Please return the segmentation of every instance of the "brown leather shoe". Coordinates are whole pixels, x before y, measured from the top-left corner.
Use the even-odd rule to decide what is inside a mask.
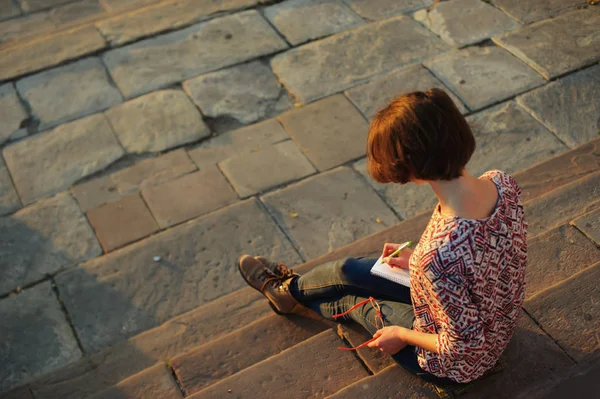
[[[246,282],[252,287],[263,294],[268,300],[274,311],[279,314],[284,314],[297,313],[301,311],[302,305],[293,297],[289,291],[289,285],[293,277],[300,276],[282,264],[278,264],[262,257],[253,257],[249,255],[243,255],[238,261],[238,266],[240,273]]]

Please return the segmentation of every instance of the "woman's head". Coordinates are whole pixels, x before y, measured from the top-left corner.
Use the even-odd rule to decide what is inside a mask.
[[[399,96],[378,112],[371,122],[367,145],[367,165],[369,173],[376,181],[383,183],[395,182],[404,184],[412,180],[449,180],[459,177],[475,149],[475,141],[471,130],[466,121],[448,95],[442,90],[433,88],[424,92],[413,92]]]

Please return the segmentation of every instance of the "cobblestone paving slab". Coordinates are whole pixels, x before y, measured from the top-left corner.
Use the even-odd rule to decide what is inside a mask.
[[[119,140],[128,153],[158,152],[207,137],[211,132],[203,121],[200,113],[182,90],[163,90],[148,94],[110,109],[106,113]]]
[[[99,0],[79,0],[53,9],[49,11],[49,18],[55,23],[57,27],[67,24],[81,23],[90,19],[100,17],[105,13],[105,9],[100,5]]]
[[[308,105],[285,113],[278,118],[298,146],[316,167],[320,171],[329,169],[365,155],[368,124],[360,114],[343,95],[336,95]]]
[[[599,247],[600,247],[600,209],[595,211],[594,211],[580,217],[571,222],[572,225],[576,227]]]
[[[0,216],[5,215],[11,213],[15,211],[21,207],[21,203],[19,198],[14,188],[11,177],[1,156],[0,157]]]
[[[20,9],[19,8],[16,3],[12,0],[0,0],[0,21],[9,18],[20,15],[21,13]]]
[[[16,295],[0,300],[0,333],[3,343],[0,347],[0,359],[4,359],[0,365],[0,392],[6,391],[32,378],[37,377],[66,365],[81,357],[81,353],[52,288],[51,283],[47,281]]]
[[[563,12],[574,8],[578,6],[586,5],[586,0],[546,0],[542,2],[535,0],[493,0],[493,4],[520,21],[527,24],[544,19],[555,16]]]
[[[376,20],[391,17],[398,14],[412,12],[432,5],[434,0],[344,0],[354,11],[364,18],[371,20]]]
[[[567,13],[550,20],[540,22],[503,35],[494,37],[494,41],[523,60],[547,79],[551,79],[574,70],[587,66],[600,59],[600,42],[597,28],[600,24],[600,6]]]
[[[261,198],[285,232],[294,242],[305,259],[311,259],[396,223],[398,219],[386,205],[351,168],[343,167],[306,179],[301,182],[268,194]]]
[[[535,87],[541,85],[545,82],[537,73],[506,51],[496,47],[472,47],[458,51],[446,54],[425,62],[425,66],[431,70],[443,83],[454,91],[465,103],[470,110],[477,110],[501,101]]]
[[[54,198],[43,200],[8,217],[0,218],[0,236],[2,240],[0,247],[0,295],[1,295],[38,280],[63,268],[71,266],[81,261],[100,255],[102,251],[86,219],[82,214],[73,199],[68,194],[60,194]]]
[[[285,49],[287,45],[256,11],[247,11],[195,25],[179,31],[167,34],[105,53],[104,60],[121,91],[128,98],[142,94],[197,75]]]
[[[340,0],[289,0],[266,8],[264,12],[266,17],[287,39],[294,46],[302,43],[335,33],[362,25],[366,23]]]
[[[88,212],[87,216],[105,252],[108,252],[145,237],[159,230],[159,228],[146,205],[139,195],[135,194],[123,198],[117,201],[109,203]]]
[[[449,46],[430,31],[415,21],[407,17],[402,16],[374,23],[290,50],[273,58],[272,63],[273,70],[283,84],[303,103],[307,103],[366,81],[371,76],[431,57],[448,50]]]
[[[268,66],[259,61],[249,63],[215,72],[209,73],[187,81],[183,83],[183,88],[201,110],[204,116],[213,118],[230,117],[243,124],[249,124],[258,120],[281,113],[292,106],[290,99]]]
[[[237,201],[238,197],[229,184],[217,168],[211,168],[194,173],[186,175],[175,180],[142,190],[142,194],[154,216],[162,229],[216,210]]]
[[[216,13],[234,10],[252,6],[256,4],[256,0],[236,0],[208,1],[184,0],[182,1],[169,1],[159,2],[155,6],[133,11],[98,23],[96,26],[113,46],[122,45],[143,37],[149,36],[167,30],[171,30],[208,19]]]
[[[491,398],[489,399],[516,398],[525,389],[535,383],[544,381],[550,385],[564,378],[565,371],[575,365],[562,350],[536,324],[532,319],[522,312],[518,320],[515,333],[503,355],[503,359],[507,365],[502,372],[488,377],[473,385],[461,398],[472,399]]]
[[[285,140],[291,138],[274,118],[266,121],[259,123],[233,131],[226,132],[207,141],[195,149],[189,151],[189,154],[192,159],[201,169],[206,168],[211,168],[219,162],[232,156],[240,154],[253,152]]]
[[[276,259],[290,259],[290,266],[301,261],[288,241],[268,215],[261,208],[256,200],[249,200],[231,206],[196,220],[151,237],[145,240],[86,263],[75,269],[57,276],[57,281],[61,294],[86,353],[96,352],[180,314],[240,288],[245,285],[237,270],[236,261],[239,255],[245,253],[263,254]]]
[[[54,66],[69,60],[103,49],[106,45],[105,41],[97,30],[92,27],[86,27],[79,29],[74,29],[17,47],[7,49],[0,51],[0,80],[6,80]],[[37,55],[34,57],[30,56],[33,54]]]
[[[255,152],[233,157],[219,163],[221,169],[240,197],[245,198],[285,183],[297,180],[315,173],[317,171],[293,142],[289,140]]]
[[[416,91],[425,91],[431,88],[439,88],[444,90],[450,96],[461,113],[467,113],[468,111],[460,100],[426,69],[419,65],[412,65],[407,67],[397,70],[385,75],[375,77],[367,83],[349,89],[345,93],[369,120],[375,115],[378,110],[386,106],[392,99],[401,94]]]
[[[47,71],[19,80],[16,84],[17,89],[21,95],[30,105],[34,116],[40,123],[38,130],[44,130],[56,126],[62,123],[104,110],[123,101],[122,97],[118,90],[110,83],[106,70],[98,58],[89,58]]]
[[[527,265],[526,282],[527,282],[525,298],[528,299],[549,287],[555,285],[595,263],[600,259],[600,249],[596,245],[577,229],[566,223],[560,226],[538,235],[528,240],[528,252],[529,261]],[[559,247],[556,243],[561,243]]]
[[[40,10],[52,7],[70,2],[71,0],[20,0],[22,7],[23,11],[27,12],[31,12]]]
[[[120,399],[143,398],[177,399],[182,398],[182,394],[173,378],[170,368],[162,362],[141,372],[121,382],[115,386],[110,388],[90,397],[90,399]]]
[[[23,127],[22,124],[28,118],[28,114],[21,103],[11,82],[0,86],[0,144],[1,144],[8,140]]]
[[[491,37],[517,28],[521,25],[505,14],[492,6],[480,0],[459,0],[439,3],[431,9],[421,22],[425,23],[430,29],[451,45],[461,47],[480,42]]]
[[[177,178],[182,175],[195,171],[196,167],[191,161],[184,149],[179,149],[157,157],[143,160],[130,167],[106,176],[99,177],[73,187],[72,191],[82,211],[86,212],[103,204],[120,199],[124,195],[135,193],[147,187],[151,187]]]
[[[389,206],[393,208],[396,213],[400,215],[403,219],[407,219],[426,211],[432,210],[438,202],[437,198],[431,189],[428,185],[418,185],[411,183],[405,185],[395,184],[382,184],[374,181],[368,174],[366,160],[364,159],[355,163],[354,167],[358,172],[362,174],[374,190],[378,192],[384,199]]]
[[[600,295],[598,284],[600,277],[600,262],[574,275],[560,284],[549,288],[525,302],[525,308],[547,333],[553,337],[569,355],[577,361],[582,360],[587,355],[596,351],[598,347],[597,335],[600,330],[600,318],[598,314],[600,310],[600,303],[597,299]]]
[[[100,114],[89,117],[62,125],[51,131],[24,140],[5,148],[3,154],[17,190],[24,203],[30,203],[38,199],[66,189],[80,179],[101,170],[123,156],[124,152],[113,133],[105,117]]]
[[[553,132],[565,143],[572,148],[582,145],[600,136],[600,75],[600,66],[595,66],[567,76],[517,98],[519,103]]]
[[[514,102],[512,101],[494,107],[468,117],[467,121],[472,128],[476,141],[476,150],[466,168],[474,175],[479,176],[490,169],[500,169],[510,174],[527,168],[569,149],[540,123]]]

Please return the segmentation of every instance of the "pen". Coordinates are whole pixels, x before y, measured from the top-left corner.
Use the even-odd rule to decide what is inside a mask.
[[[390,257],[394,257],[398,255],[402,250],[411,245],[412,245],[412,241],[408,241],[404,243],[398,248],[398,249],[388,256]],[[385,263],[382,258],[381,264]]]

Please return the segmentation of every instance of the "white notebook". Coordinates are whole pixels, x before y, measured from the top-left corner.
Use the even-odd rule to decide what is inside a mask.
[[[372,274],[392,281],[410,288],[410,274],[408,269],[398,268],[391,268],[388,264],[384,262],[382,263],[383,254],[375,263],[372,268],[370,272]]]

